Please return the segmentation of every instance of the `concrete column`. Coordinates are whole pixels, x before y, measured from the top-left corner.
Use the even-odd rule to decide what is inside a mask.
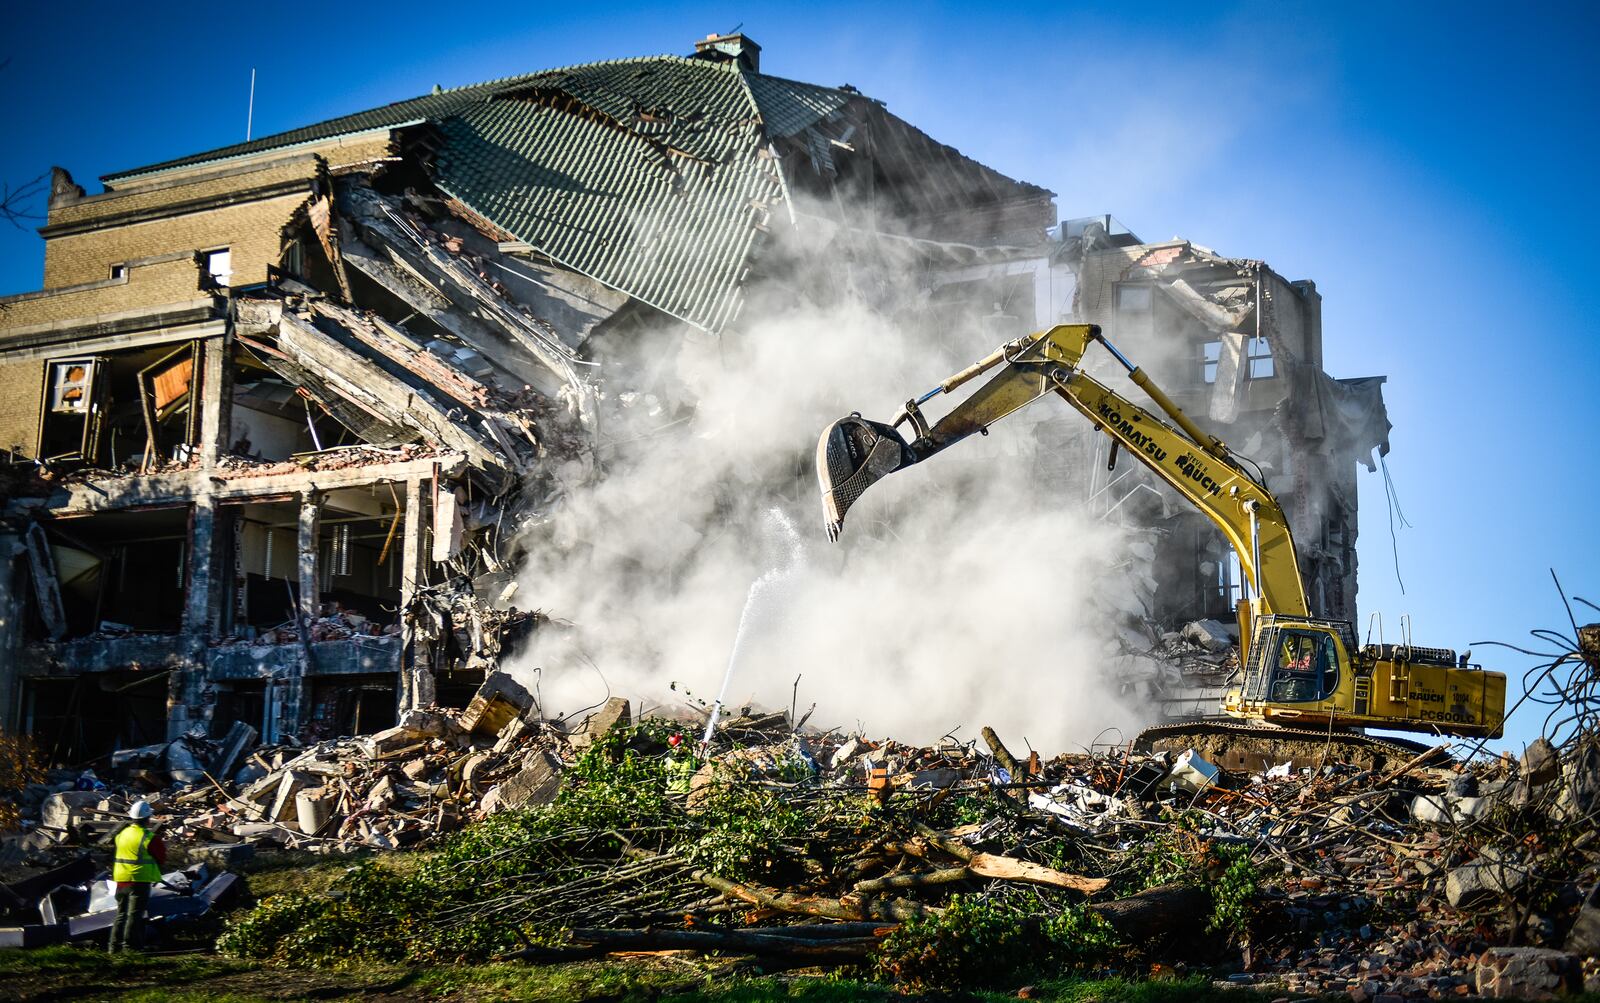
[[[181,666],[173,669],[168,682],[168,738],[175,738],[197,725],[209,729],[209,709],[204,700],[208,669],[209,639],[217,606],[214,586],[216,563],[216,506],[210,493],[195,495],[191,511],[185,586],[185,602],[178,646],[183,656]]]
[[[299,593],[298,615],[307,638],[313,622],[320,611],[320,570],[319,566],[320,496],[316,491],[305,491],[299,497],[297,555],[297,569]],[[306,710],[303,705],[304,673],[312,668],[310,652],[302,645],[301,657],[295,661],[277,688],[279,696],[279,735],[297,733],[303,723]]]
[[[320,614],[320,572],[319,547],[321,498],[317,492],[309,491],[300,495],[298,517],[297,564],[300,610],[308,626]]]
[[[20,668],[16,654],[20,644],[22,599],[16,592],[16,564],[22,549],[20,538],[13,534],[0,534],[0,730],[15,732],[20,731]]]
[[[404,517],[402,527],[401,566],[402,655],[398,695],[399,712],[433,703],[436,697],[429,653],[419,651],[411,623],[404,616],[425,577],[424,557],[425,553],[424,480],[414,477],[406,483]]]
[[[199,448],[203,466],[209,468],[214,466],[219,456],[227,453],[231,444],[232,365],[231,358],[233,347],[231,333],[207,339],[203,344],[203,356],[201,384],[201,414]]]

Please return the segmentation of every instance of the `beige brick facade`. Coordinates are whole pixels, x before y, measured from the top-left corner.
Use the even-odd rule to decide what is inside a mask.
[[[53,289],[107,280],[113,265],[164,254],[230,248],[234,285],[264,282],[267,266],[279,261],[281,228],[310,194],[322,159],[332,170],[388,156],[393,140],[385,133],[324,142],[292,153],[262,153],[260,163],[221,162],[119,182],[116,189],[51,208],[46,229],[44,289]],[[143,299],[126,305],[147,305],[152,300]]]
[[[99,316],[140,308],[192,301],[204,295],[201,289],[202,270],[191,254],[182,254],[147,263],[133,261],[122,280],[107,280],[103,274],[95,282],[0,299],[0,352],[6,347],[6,333],[11,330],[80,319],[87,321]]]
[[[111,266],[140,258],[175,252],[231,248],[234,285],[264,282],[267,266],[279,260],[281,228],[310,194],[309,184],[305,192],[172,217],[48,239],[46,247],[45,288],[50,289],[99,281],[109,277]]]
[[[0,361],[0,449],[20,451],[23,455],[32,457],[35,452],[41,402],[44,362],[39,360]]]

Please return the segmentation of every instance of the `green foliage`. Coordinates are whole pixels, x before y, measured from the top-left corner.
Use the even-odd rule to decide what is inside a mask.
[[[784,798],[736,773],[706,788],[693,822],[702,831],[687,848],[687,859],[721,876],[736,880],[752,880],[770,884],[786,882],[791,875],[778,870],[789,857],[781,848],[806,839],[812,830],[811,820]]]
[[[45,774],[42,763],[30,739],[23,735],[16,735],[0,730],[0,832],[9,832],[18,828],[20,821],[20,810],[16,801],[26,786],[43,781]]]
[[[1207,931],[1226,931],[1236,938],[1247,932],[1249,922],[1255,910],[1255,902],[1260,883],[1260,871],[1251,859],[1248,846],[1234,844],[1215,846],[1211,851],[1222,871],[1210,885],[1213,901],[1213,913],[1208,923]]]
[[[332,900],[303,894],[290,893],[266,898],[249,912],[236,914],[230,920],[227,929],[218,940],[217,949],[222,955],[243,959],[266,960],[284,960],[281,950],[286,939],[305,926],[321,918],[333,905]]]
[[[1193,812],[1176,812],[1163,817],[1170,825],[1144,846],[1134,869],[1135,891],[1173,883],[1204,888],[1213,898],[1213,912],[1208,921],[1207,932],[1226,932],[1235,937],[1243,936],[1253,913],[1261,879],[1260,869],[1250,858],[1249,846],[1217,843],[1206,836],[1203,829],[1204,816]]]
[[[940,916],[908,920],[884,940],[878,956],[878,969],[911,990],[1003,987],[1043,971],[1060,972],[1103,962],[1117,951],[1118,945],[1111,928],[1095,914],[1075,907],[1049,917],[1030,916],[1013,907],[976,897],[954,896]]]

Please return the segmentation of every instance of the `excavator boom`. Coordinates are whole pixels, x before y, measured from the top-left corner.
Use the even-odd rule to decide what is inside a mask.
[[[849,510],[878,479],[927,459],[1043,397],[1058,395],[1113,441],[1206,515],[1232,545],[1253,595],[1239,606],[1241,685],[1226,695],[1222,709],[1230,718],[1276,726],[1350,729],[1369,726],[1459,735],[1499,735],[1503,727],[1505,675],[1454,663],[1454,652],[1401,645],[1357,648],[1349,623],[1312,618],[1287,517],[1272,491],[1219,439],[1205,432],[1092,325],[1062,325],[1011,342],[907,404],[890,424],[852,414],[825,428],[818,445],[817,468],[828,534],[836,540]],[[1156,405],[1160,413],[1141,407],[1086,373],[1084,352],[1098,340]],[[990,379],[931,425],[923,415],[921,405],[993,371]],[[1344,731],[1348,743],[1365,742],[1369,751],[1382,744]],[[1200,733],[1182,729],[1171,741],[1198,740]],[[1231,739],[1240,725],[1224,728]]]
[[[1144,464],[1213,520],[1239,555],[1243,572],[1261,601],[1257,614],[1307,615],[1308,610],[1288,523],[1276,498],[1233,456],[1224,443],[1203,431],[1141,371],[1105,341],[1097,325],[1063,325],[1009,343],[911,402],[890,425],[852,415],[830,424],[819,441],[817,467],[828,534],[837,539],[845,514],[870,485],[888,474],[928,458],[1048,394],[1059,395],[1128,453]],[[1167,421],[1130,401],[1085,373],[1081,358],[1092,341],[1100,341],[1165,413]],[[997,367],[1000,372],[930,427],[920,406],[939,394],[947,394]],[[915,437],[908,443],[897,430],[908,425]]]

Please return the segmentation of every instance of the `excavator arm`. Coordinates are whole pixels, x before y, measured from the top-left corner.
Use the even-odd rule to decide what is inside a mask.
[[[1059,395],[1130,456],[1137,459],[1207,515],[1233,546],[1255,595],[1251,613],[1307,616],[1309,611],[1287,520],[1277,499],[1238,461],[1224,443],[1200,429],[1149,377],[1105,340],[1097,325],[1062,325],[1008,343],[908,404],[890,425],[851,415],[832,424],[819,440],[817,466],[829,536],[837,538],[846,512],[870,485],[890,473],[926,459],[1049,394]],[[1099,341],[1127,371],[1132,382],[1148,394],[1166,418],[1140,407],[1084,372],[1082,356],[1093,341]],[[948,393],[998,367],[999,373],[930,426],[919,409],[931,398]],[[915,437],[908,443],[897,429],[908,424]]]

